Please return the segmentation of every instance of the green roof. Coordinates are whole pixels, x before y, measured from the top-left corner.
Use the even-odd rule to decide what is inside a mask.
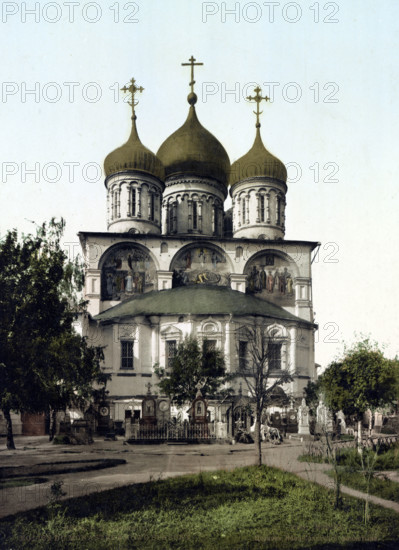
[[[102,321],[110,321],[114,319],[144,315],[173,315],[196,314],[202,315],[231,314],[237,316],[253,315],[286,320],[298,321],[313,325],[313,324],[290,313],[284,309],[270,302],[225,287],[215,286],[187,286],[167,290],[153,291],[133,297],[95,316],[93,320]]]

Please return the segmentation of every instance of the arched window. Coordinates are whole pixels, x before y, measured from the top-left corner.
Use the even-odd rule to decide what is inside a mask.
[[[154,193],[150,193],[149,198],[149,219],[150,221],[154,221],[155,219],[155,195]]]
[[[265,220],[265,197],[266,196],[262,195],[260,197],[260,222],[264,222]]]
[[[136,189],[132,188],[130,191],[131,195],[131,214],[132,216],[136,216],[136,207],[137,203],[136,198]]]
[[[192,213],[193,229],[197,229],[198,227],[198,205],[196,201],[193,201],[192,206]]]

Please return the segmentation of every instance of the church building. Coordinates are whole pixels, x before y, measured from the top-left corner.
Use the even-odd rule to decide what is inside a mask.
[[[263,324],[270,333],[269,359],[277,376],[282,369],[289,369],[294,379],[282,388],[286,394],[300,401],[307,382],[315,378],[314,343],[315,328],[312,299],[311,256],[318,243],[285,239],[287,171],[283,163],[266,149],[261,136],[259,117],[260,102],[267,99],[258,87],[248,99],[256,104],[256,125],[253,145],[242,143],[244,155],[231,164],[226,149],[211,132],[202,126],[197,115],[193,73],[196,59],[191,56],[191,91],[188,96],[188,115],[183,125],[163,141],[156,155],[141,143],[136,126],[137,95],[143,91],[133,79],[122,89],[129,94],[132,113],[132,129],[127,142],[110,153],[104,161],[108,232],[81,232],[79,236],[86,261],[85,297],[89,303],[84,329],[93,345],[104,345],[104,371],[111,375],[103,408],[100,413],[116,421],[123,421],[127,407],[140,417],[141,403],[147,394],[159,395],[154,364],[167,370],[179,344],[189,334],[223,351],[227,372],[236,372],[246,344],[239,341],[238,329],[246,325]],[[236,394],[247,394],[244,381],[234,381]],[[229,194],[233,207],[225,211],[224,204]]]

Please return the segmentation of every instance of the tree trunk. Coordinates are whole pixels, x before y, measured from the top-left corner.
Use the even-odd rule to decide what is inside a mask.
[[[6,444],[8,450],[15,450],[15,445],[13,435],[12,425],[12,421],[11,417],[10,410],[9,408],[4,408],[3,411],[5,418],[6,422],[7,434],[7,440]]]
[[[261,445],[262,441],[261,434],[261,411],[260,411],[257,406],[256,415],[255,437],[255,444],[257,449],[258,455],[258,466],[262,466],[262,450]]]
[[[49,438],[50,443],[53,440],[56,433],[56,422],[57,410],[55,409],[51,409],[50,416]]]
[[[373,412],[370,408],[369,410],[369,436],[371,439],[372,431],[373,418],[374,414]]]
[[[357,441],[357,448],[359,453],[361,454],[362,452],[362,420],[360,419],[358,419]]]

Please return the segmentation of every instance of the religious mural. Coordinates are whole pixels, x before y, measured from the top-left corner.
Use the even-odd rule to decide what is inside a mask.
[[[101,286],[102,300],[123,300],[150,290],[154,289],[156,274],[155,266],[149,254],[132,245],[125,245],[110,252],[105,261],[102,268],[101,281]]]
[[[195,245],[183,250],[172,263],[171,269],[173,272],[173,278],[172,283],[174,287],[192,285],[211,285],[228,286],[230,273],[224,254],[217,250],[211,247],[206,247]]]
[[[281,303],[285,305],[293,305],[295,297],[294,294],[294,274],[288,261],[276,255],[268,253],[258,257],[252,261],[247,265],[245,270],[246,280],[246,287],[247,293],[254,294],[273,302]]]

